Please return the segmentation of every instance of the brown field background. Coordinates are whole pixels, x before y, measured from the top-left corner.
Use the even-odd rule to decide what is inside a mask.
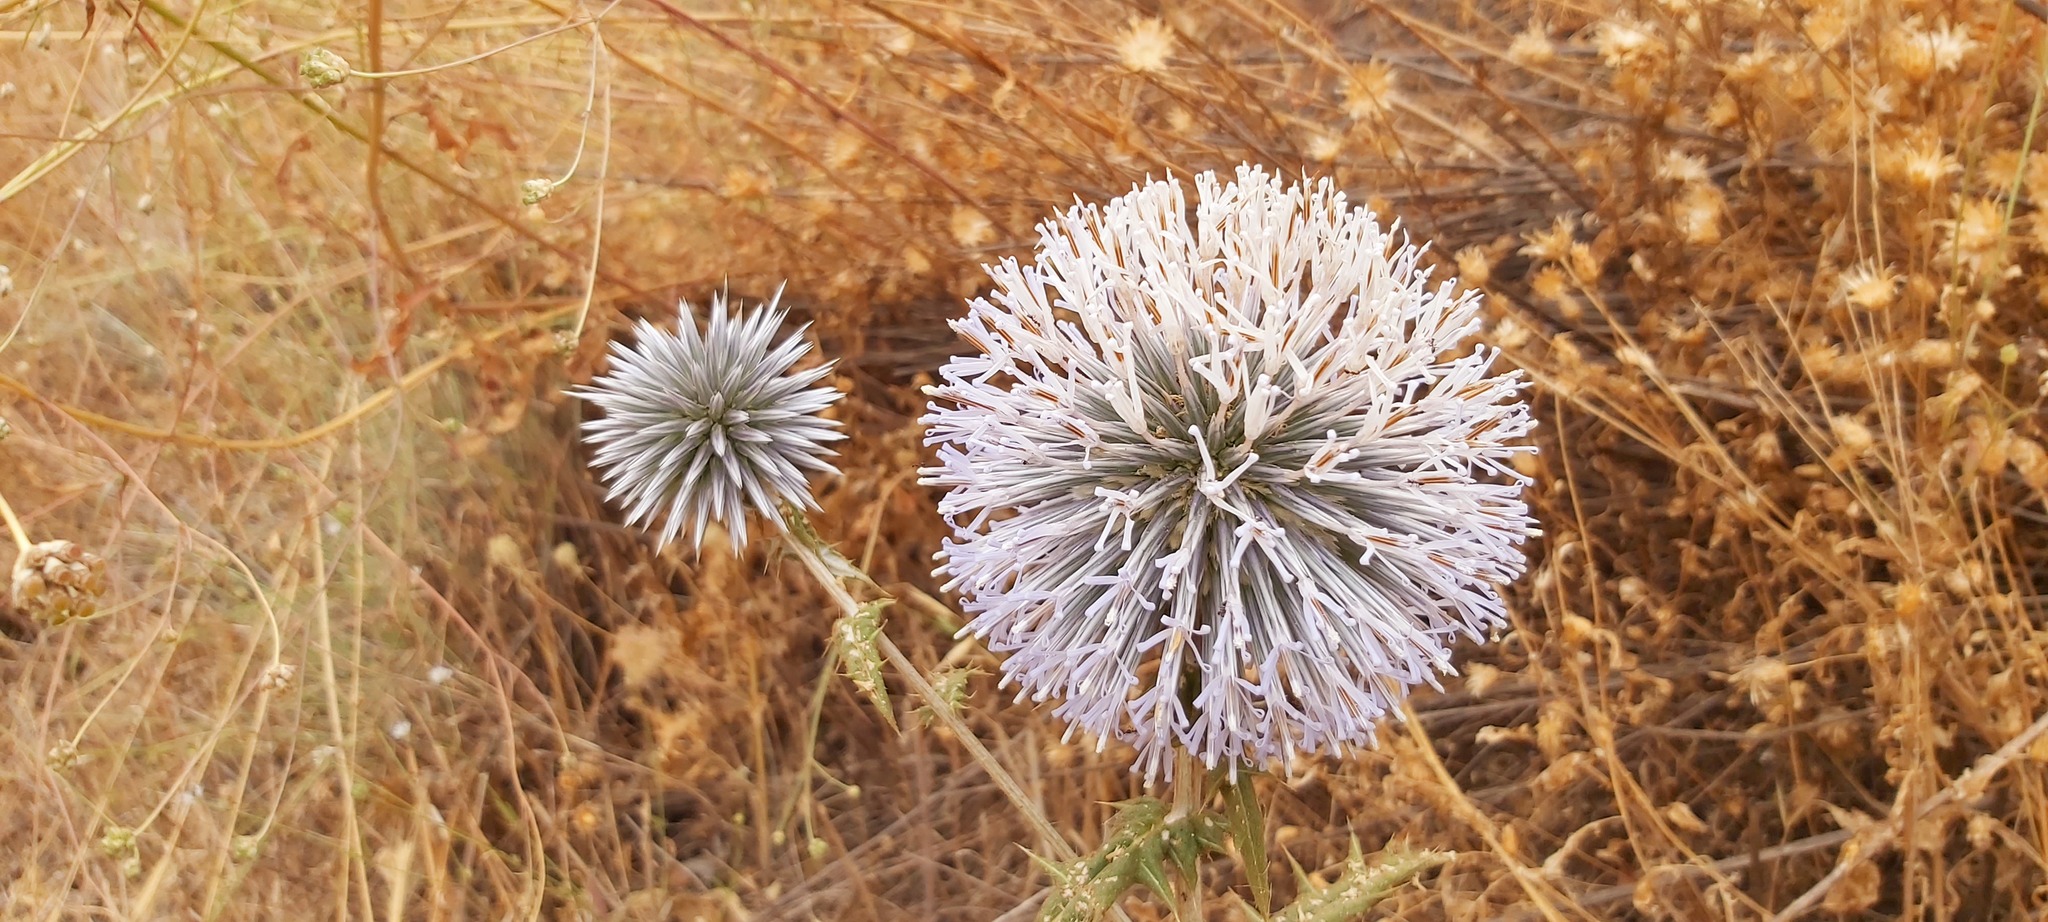
[[[1381,919],[2038,919],[2048,906],[2048,424],[2048,160],[2039,155],[2048,31],[2040,4],[1818,0],[1350,3],[1298,0],[864,2],[0,0],[0,418],[0,489],[37,539],[68,538],[108,559],[111,588],[97,618],[55,628],[0,605],[0,917],[11,919],[1021,919],[1044,897],[1025,825],[953,739],[904,710],[899,738],[821,661],[832,609],[797,565],[761,541],[745,556],[656,551],[605,507],[573,436],[582,408],[559,391],[600,369],[608,337],[724,288],[752,300],[778,287],[841,370],[845,476],[820,482],[820,529],[900,597],[888,630],[917,662],[974,666],[968,723],[1084,850],[1135,783],[1124,767],[994,687],[995,660],[966,642],[928,570],[940,536],[931,493],[918,485],[920,385],[955,346],[943,323],[1051,209],[1126,192],[1136,179],[1260,162],[1289,175],[1326,175],[1433,244],[1438,263],[1488,292],[1489,339],[1530,374],[1541,425],[1531,498],[1546,531],[1511,599],[1516,624],[1365,754],[1262,779],[1277,887],[1397,841],[1461,854],[1374,911]],[[1250,918],[1242,870],[1223,860],[1208,872],[1212,919]],[[298,66],[316,48],[376,74],[313,90]],[[529,207],[522,182],[561,180]],[[1167,915],[1140,896],[1131,919]]]

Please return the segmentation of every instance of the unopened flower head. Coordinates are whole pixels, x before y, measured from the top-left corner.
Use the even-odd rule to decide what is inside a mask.
[[[687,302],[674,334],[641,320],[634,345],[613,343],[611,372],[572,392],[604,409],[604,417],[584,423],[585,440],[596,448],[593,463],[602,469],[611,499],[624,503],[627,521],[653,529],[660,519],[659,540],[664,546],[688,528],[697,547],[711,522],[723,526],[736,548],[745,544],[748,508],[778,520],[780,505],[814,507],[806,472],[836,472],[822,457],[832,454],[826,444],[843,437],[836,422],[817,415],[841,396],[830,387],[814,386],[830,372],[830,363],[795,372],[791,368],[810,349],[801,330],[776,343],[784,315],[776,300],[750,313],[729,312],[724,297],[714,297],[705,328],[700,332]]]
[[[1147,779],[1168,773],[1177,746],[1216,768],[1373,744],[1376,722],[1412,687],[1452,671],[1449,642],[1506,623],[1498,586],[1523,572],[1522,541],[1535,532],[1510,462],[1532,426],[1518,373],[1492,373],[1493,351],[1463,344],[1479,327],[1477,295],[1431,280],[1417,249],[1324,182],[1290,186],[1254,167],[1240,167],[1234,181],[1200,175],[1193,204],[1178,181],[1150,182],[1100,208],[1082,204],[1041,225],[1036,260],[990,266],[995,289],[952,326],[979,351],[945,364],[926,423],[938,459],[923,481],[949,489],[939,508],[952,527],[939,567],[973,619],[967,629],[1007,655],[1003,678],[1034,700],[1060,699],[1056,712],[1074,729],[1134,744]]]

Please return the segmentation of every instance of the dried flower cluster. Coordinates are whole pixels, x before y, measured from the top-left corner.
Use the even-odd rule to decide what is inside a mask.
[[[52,540],[33,544],[19,553],[12,570],[12,595],[15,605],[25,613],[52,626],[62,625],[70,621],[89,617],[97,611],[99,597],[106,592],[104,560],[66,540]]]
[[[926,422],[939,459],[923,478],[949,491],[939,507],[953,529],[941,566],[974,619],[969,629],[1008,656],[1003,675],[1035,700],[1061,699],[1056,712],[1076,729],[1133,743],[1147,778],[1170,773],[1170,754],[1181,745],[1212,767],[1371,744],[1376,723],[1410,687],[1452,671],[1449,642],[1505,623],[1496,585],[1521,573],[1520,542],[1534,531],[1509,460],[1532,425],[1517,373],[1491,373],[1494,352],[1464,345],[1477,326],[1477,297],[1417,266],[1420,251],[1325,182],[1290,186],[1256,168],[1240,167],[1233,182],[1202,174],[1191,205],[1178,181],[1150,182],[1100,208],[1082,204],[1041,226],[1036,261],[991,266],[996,289],[953,326],[978,352],[948,362]]]
[[[842,438],[837,422],[817,415],[841,396],[831,387],[813,386],[831,372],[829,363],[796,372],[791,368],[810,349],[800,330],[777,343],[774,338],[784,319],[777,294],[765,307],[747,314],[729,313],[724,297],[714,297],[705,329],[700,333],[687,303],[674,334],[640,320],[635,345],[613,343],[611,372],[570,391],[605,410],[605,416],[584,423],[585,439],[597,448],[592,462],[602,469],[611,499],[625,503],[627,521],[655,528],[663,546],[688,529],[694,546],[701,547],[705,531],[714,521],[725,529],[735,547],[745,546],[749,508],[779,522],[781,505],[814,507],[805,472],[837,472],[826,460],[828,443]]]

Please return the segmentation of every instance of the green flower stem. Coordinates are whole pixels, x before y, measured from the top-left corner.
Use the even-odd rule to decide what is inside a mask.
[[[876,644],[885,659],[897,670],[914,695],[926,703],[937,720],[946,727],[1030,824],[1041,840],[1039,847],[1058,861],[1071,861],[1077,854],[1012,774],[1001,765],[946,702],[925,675],[884,633],[877,634]],[[866,579],[857,569],[845,572],[854,566],[825,546],[805,522],[792,522],[787,531],[789,547],[846,616],[858,615],[861,603],[846,589],[845,580],[850,575]],[[829,553],[838,558],[838,569],[825,556]]]
[[[1167,819],[1169,823],[1202,813],[1206,809],[1208,769],[1189,751],[1182,749],[1177,752],[1173,784],[1173,804]],[[1183,881],[1182,905],[1177,908],[1176,915],[1182,922],[1200,922],[1204,919],[1202,879],[1198,862],[1189,880]]]

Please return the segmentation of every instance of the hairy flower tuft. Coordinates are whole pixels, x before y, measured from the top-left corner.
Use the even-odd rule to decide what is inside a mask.
[[[1532,425],[1518,372],[1491,373],[1494,351],[1463,345],[1479,329],[1478,294],[1431,281],[1417,249],[1325,182],[1289,186],[1248,165],[1230,183],[1203,173],[1190,204],[1179,181],[1150,182],[1102,206],[1080,205],[1042,224],[1035,261],[990,266],[995,288],[952,327],[978,350],[944,365],[925,424],[938,458],[922,481],[948,489],[939,509],[952,527],[939,567],[973,619],[967,629],[1007,656],[1003,679],[1034,700],[1061,699],[1056,711],[1074,729],[1135,744],[1146,778],[1169,774],[1176,745],[1216,767],[1373,744],[1376,723],[1413,686],[1452,672],[1448,643],[1506,622],[1497,586],[1524,570],[1519,544],[1535,530],[1510,463]]]
[[[780,522],[779,508],[786,504],[815,509],[805,472],[837,473],[822,457],[833,453],[825,445],[842,437],[837,422],[817,415],[841,396],[830,387],[813,387],[832,370],[829,363],[796,372],[790,369],[810,349],[801,329],[776,344],[773,339],[784,319],[778,295],[752,313],[729,312],[723,296],[714,298],[702,333],[685,301],[676,333],[639,321],[634,346],[613,343],[611,372],[570,392],[601,407],[606,415],[584,423],[585,441],[596,447],[593,464],[603,469],[609,499],[624,502],[627,521],[651,528],[662,518],[659,539],[664,546],[689,527],[694,545],[701,547],[706,528],[715,521],[727,531],[735,548],[745,545],[748,507]]]

